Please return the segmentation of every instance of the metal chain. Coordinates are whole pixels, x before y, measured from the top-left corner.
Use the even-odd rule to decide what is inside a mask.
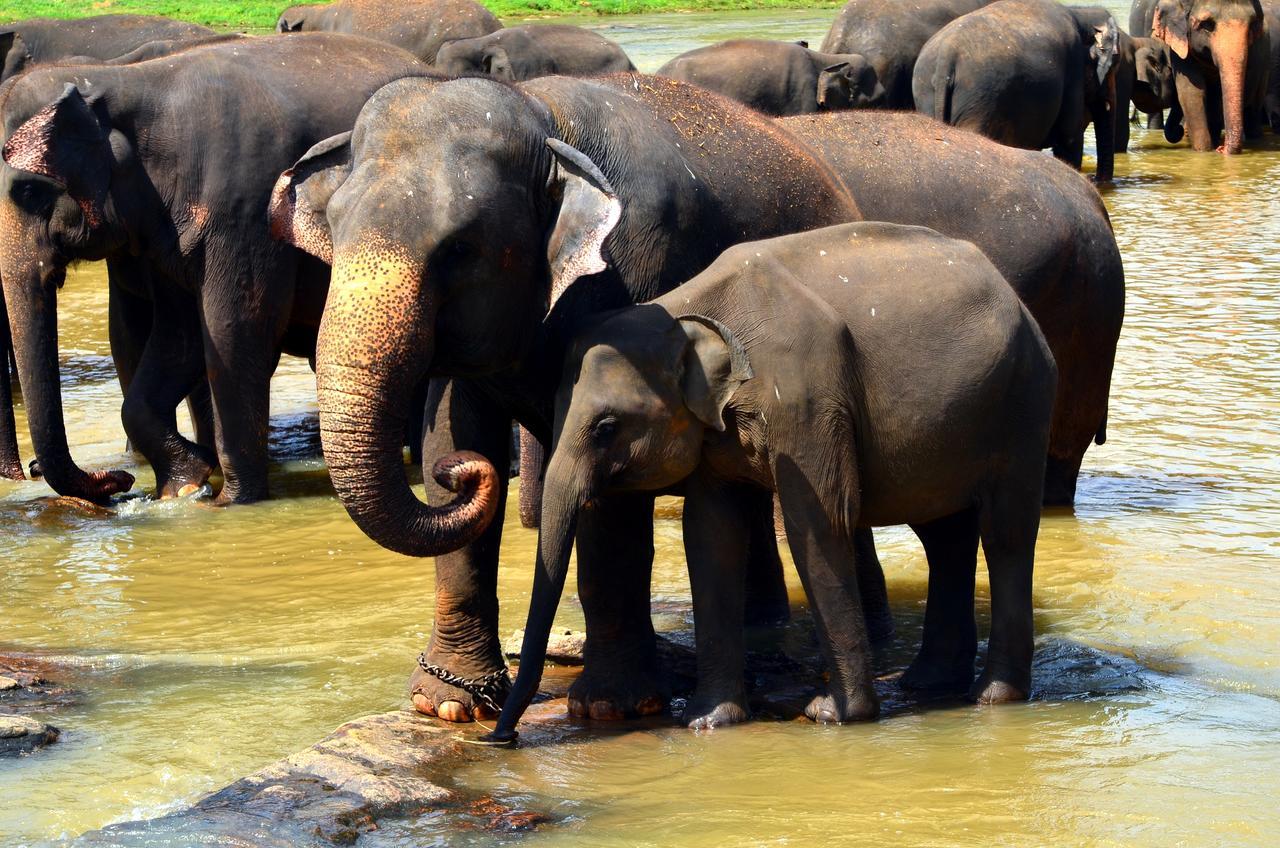
[[[501,706],[495,701],[495,696],[510,688],[511,683],[507,668],[503,668],[477,678],[471,679],[464,678],[441,667],[428,662],[424,651],[417,659],[418,664],[423,671],[447,684],[467,692],[496,714],[501,712]]]

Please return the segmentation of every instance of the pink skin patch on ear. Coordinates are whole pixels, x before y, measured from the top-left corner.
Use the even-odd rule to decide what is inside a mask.
[[[6,164],[15,169],[47,177],[65,185],[64,181],[56,172],[49,158],[50,144],[53,133],[53,120],[57,106],[53,104],[46,107],[21,125],[4,145],[2,155]]]
[[[584,237],[578,250],[564,260],[553,279],[548,311],[555,306],[556,302],[575,281],[584,276],[602,272],[607,269],[607,263],[602,254],[603,241],[614,228],[620,219],[622,207],[619,198],[609,197],[606,213]]]
[[[298,210],[293,183],[294,169],[288,169],[281,174],[273,189],[268,209],[270,232],[272,238],[292,245],[332,265],[333,261],[332,242],[327,232],[315,223],[314,216],[320,213]]]

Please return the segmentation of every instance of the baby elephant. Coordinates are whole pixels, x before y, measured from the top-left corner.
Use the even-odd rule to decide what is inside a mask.
[[[513,82],[551,75],[585,76],[636,70],[628,57],[618,44],[589,29],[572,25],[541,24],[510,27],[476,37],[447,42],[438,51],[434,64],[437,70],[451,76],[473,73],[482,73]]]
[[[1112,179],[1116,112],[1115,69],[1119,48],[1119,29],[1111,15],[1102,9],[1065,7],[1052,0],[999,0],[949,22],[924,45],[913,71],[912,88],[916,109],[943,122],[969,129],[1007,145],[1031,149],[1053,148],[1054,155],[1079,169],[1082,163],[1084,130],[1092,121],[1097,145],[1097,181]]]
[[[687,52],[673,59],[657,71],[657,75],[692,83],[739,101],[763,113],[779,116],[806,114],[822,110],[880,107],[886,95],[869,63],[859,54],[833,54],[814,51],[799,43],[763,40],[732,40]]]
[[[822,723],[870,719],[879,713],[870,670],[871,655],[858,593],[853,537],[856,528],[908,523],[925,545],[930,571],[923,645],[901,682],[914,689],[965,691],[983,703],[1027,698],[1033,649],[1032,572],[1056,368],[1040,329],[1001,275],[975,246],[922,228],[864,221],[732,247],[694,279],[656,300],[613,313],[575,339],[556,399],[552,458],[546,472],[539,555],[518,677],[490,741],[508,742],[541,677],[550,627],[563,588],[578,514],[602,494],[628,490],[684,494],[683,528],[694,605],[698,682],[683,718],[690,727],[706,728],[745,720],[743,609],[747,530],[740,503],[752,488],[776,491],[794,561],[814,614],[829,675],[828,690],[814,698],[805,712]],[[986,669],[974,683],[977,636],[974,613],[976,550],[981,538],[991,582],[992,628]]]

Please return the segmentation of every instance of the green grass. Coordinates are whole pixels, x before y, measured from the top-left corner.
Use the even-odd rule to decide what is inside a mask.
[[[289,0],[0,0],[0,21],[10,21],[32,17],[77,17],[113,13],[159,14],[224,29],[273,29],[279,12],[290,4]],[[480,0],[499,17],[520,17],[552,15],[602,15],[673,11],[805,8],[828,8],[840,5],[842,0]]]

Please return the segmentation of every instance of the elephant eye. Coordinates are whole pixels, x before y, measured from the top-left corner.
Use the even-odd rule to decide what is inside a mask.
[[[616,434],[618,423],[617,419],[611,416],[606,416],[595,423],[592,430],[593,437],[598,442],[603,442],[609,440]]]
[[[1198,18],[1193,21],[1195,28],[1205,32],[1212,32],[1215,28],[1216,24],[1214,18]]]

